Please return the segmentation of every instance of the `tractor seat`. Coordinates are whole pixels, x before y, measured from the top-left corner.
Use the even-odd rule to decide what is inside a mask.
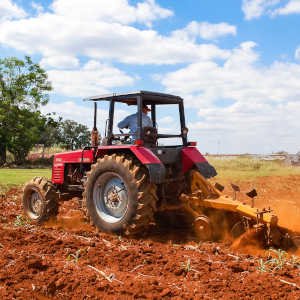
[[[149,147],[149,148],[158,146],[157,145],[157,140],[158,136],[157,129],[154,127],[143,127],[142,134],[142,138],[144,142],[145,147]]]

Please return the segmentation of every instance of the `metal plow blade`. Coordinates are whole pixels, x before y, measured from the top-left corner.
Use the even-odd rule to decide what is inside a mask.
[[[218,239],[229,235],[233,240],[240,239],[244,241],[252,241],[254,236],[263,247],[279,247],[285,249],[293,249],[300,248],[300,234],[292,232],[287,228],[280,227],[278,223],[278,217],[273,213],[271,209],[259,209],[253,206],[253,200],[251,205],[245,204],[228,196],[223,195],[220,190],[224,190],[221,185],[214,186],[196,171],[192,171],[190,177],[190,194],[181,194],[180,199],[186,212],[187,210],[194,218],[194,227],[196,235],[202,240]],[[251,198],[257,195],[256,191],[254,190],[249,193]],[[239,191],[238,187],[234,185],[234,192]]]

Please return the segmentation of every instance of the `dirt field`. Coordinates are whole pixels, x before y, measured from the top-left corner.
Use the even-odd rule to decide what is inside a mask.
[[[57,222],[52,221],[40,227],[28,223],[22,218],[21,191],[16,189],[11,191],[0,201],[0,299],[156,299],[300,299],[300,270],[298,264],[286,263],[282,270],[263,273],[259,271],[259,258],[266,259],[262,251],[257,255],[245,253],[243,249],[232,250],[228,243],[197,243],[189,233],[178,229],[172,232],[166,228],[159,230],[154,227],[146,237],[138,239],[128,239],[96,232],[94,228],[84,222],[76,199],[62,204]],[[286,176],[282,177],[263,177],[239,183],[244,190],[256,187],[260,195],[255,203],[260,206],[271,206],[279,210],[279,215],[288,226],[299,227],[300,185],[300,176]],[[229,185],[228,181],[221,182],[222,184]],[[227,193],[232,193],[227,188]]]

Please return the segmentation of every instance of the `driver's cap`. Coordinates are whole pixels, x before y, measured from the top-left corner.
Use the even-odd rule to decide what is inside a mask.
[[[143,104],[143,109],[146,109],[148,112],[152,110],[145,104]]]

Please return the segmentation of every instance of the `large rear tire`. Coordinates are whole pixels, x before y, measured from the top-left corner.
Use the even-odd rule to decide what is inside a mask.
[[[134,162],[132,158],[126,158],[125,156],[113,154],[114,155],[106,155],[102,158],[99,158],[95,164],[91,166],[91,171],[87,173],[87,178],[83,195],[87,214],[93,224],[101,230],[107,232],[131,234],[137,234],[144,230],[153,220],[153,216],[156,209],[157,198],[156,193],[156,185],[149,183],[146,169],[138,162]]]
[[[23,195],[23,208],[26,215],[32,220],[38,223],[43,222],[47,220],[51,217],[56,216],[58,212],[58,204],[56,190],[52,183],[44,177],[36,177],[33,179],[24,186]]]

